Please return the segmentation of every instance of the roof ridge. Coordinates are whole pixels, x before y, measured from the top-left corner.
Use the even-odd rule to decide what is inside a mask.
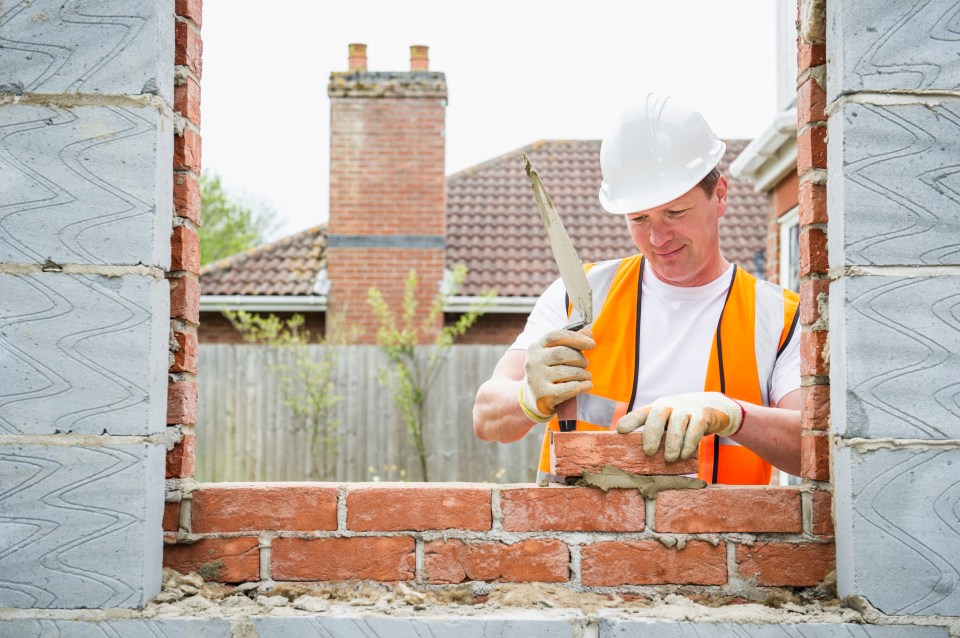
[[[323,233],[326,229],[328,223],[322,223],[283,237],[274,241],[246,249],[242,252],[238,252],[205,265],[200,269],[200,276],[214,272],[225,271],[241,263],[290,244],[308,235]]]
[[[478,164],[473,165],[459,171],[446,176],[447,181],[455,180],[483,169],[498,164],[513,155],[521,152],[525,153],[551,144],[568,144],[582,142],[590,143],[588,142],[598,143],[602,140],[596,139],[577,139],[573,138],[553,139],[542,139],[542,138],[531,143],[501,154]]]

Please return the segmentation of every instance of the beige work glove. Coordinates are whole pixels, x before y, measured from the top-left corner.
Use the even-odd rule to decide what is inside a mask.
[[[616,429],[620,433],[629,433],[643,425],[643,450],[649,456],[657,453],[666,428],[665,450],[664,457],[667,462],[690,458],[697,450],[701,440],[705,435],[714,434],[730,437],[740,429],[744,412],[740,404],[718,392],[699,392],[674,395],[663,397],[644,407],[629,413],[618,421]]]
[[[581,351],[594,348],[596,344],[589,329],[578,332],[559,330],[548,333],[528,348],[526,354],[525,373],[519,398],[521,405],[528,417],[541,422],[549,420],[556,411],[557,406],[566,400],[592,388],[591,375],[585,368],[589,362]]]

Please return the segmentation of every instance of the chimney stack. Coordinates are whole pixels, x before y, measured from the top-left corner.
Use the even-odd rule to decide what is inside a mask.
[[[447,90],[444,74],[428,70],[428,46],[411,46],[411,71],[366,71],[366,46],[350,44],[349,72],[331,72],[328,90],[330,101],[330,201],[326,256],[328,282],[328,315],[342,321],[344,328],[362,327],[361,342],[376,343],[377,323],[366,300],[370,286],[379,287],[391,309],[402,309],[403,291],[408,271],[415,268],[418,276],[417,306],[426,313],[442,279],[445,262],[446,197],[445,190],[445,114]],[[435,329],[443,328],[441,316]]]
[[[410,48],[410,72],[426,71],[429,70],[428,46],[420,45],[412,45]]]
[[[365,72],[367,69],[366,44],[352,43],[348,45],[349,56],[348,65],[349,72]]]

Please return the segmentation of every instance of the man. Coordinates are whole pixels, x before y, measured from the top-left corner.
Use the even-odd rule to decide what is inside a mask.
[[[752,276],[724,259],[719,247],[719,220],[726,208],[727,180],[716,170],[726,148],[699,113],[672,98],[650,94],[624,111],[616,128],[602,141],[600,202],[608,213],[622,215],[640,255],[586,267],[594,297],[594,324],[578,332],[565,331],[571,310],[559,279],[542,295],[528,319],[526,327],[479,390],[474,409],[474,427],[479,438],[507,443],[521,439],[537,422],[549,422],[540,458],[538,482],[561,479],[549,475],[549,430],[557,430],[556,410],[563,401],[576,397],[577,430],[630,432],[642,425],[644,453],[653,455],[663,445],[666,460],[687,459],[699,450],[700,477],[710,483],[768,484],[772,465],[792,474],[799,474],[800,423],[798,295]]]

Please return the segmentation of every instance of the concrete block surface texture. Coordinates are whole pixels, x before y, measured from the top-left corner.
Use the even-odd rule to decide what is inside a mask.
[[[86,621],[31,619],[0,621],[0,636],[15,638],[105,638],[109,637],[136,638],[231,638],[230,622],[224,619],[202,618],[171,618],[169,619],[123,619],[104,621]]]
[[[644,618],[617,617],[609,612],[601,611],[599,637],[604,638],[728,638],[947,638],[949,632],[943,627],[918,627],[815,623],[791,624],[745,624],[733,623],[683,622]]]
[[[142,444],[126,445],[0,445],[0,608],[76,608],[141,607],[160,591],[163,493],[165,446]]]
[[[831,327],[830,340],[832,425],[836,433],[845,437],[885,437],[907,439],[960,439],[960,384],[960,315],[957,310],[960,299],[960,277],[868,277],[844,277],[832,283],[830,293],[830,315]]]
[[[929,104],[847,104],[831,116],[828,144],[828,210],[844,212],[830,217],[829,254],[831,267],[875,265],[960,265],[960,180],[960,99],[943,99]],[[960,50],[960,41],[954,41],[953,46]]]
[[[0,405],[0,434],[51,434],[60,433],[146,435],[164,431],[166,420],[166,372],[168,364],[169,298],[167,281],[147,276],[129,275],[114,277],[47,272],[14,275],[0,272]]]
[[[258,638],[288,638],[293,635],[302,638],[375,638],[383,637],[398,638],[526,638],[572,638],[582,635],[583,616],[577,611],[566,612],[555,610],[547,615],[529,611],[466,616],[444,615],[419,615],[415,617],[398,617],[351,615],[301,617],[297,618],[263,617],[252,619]]]
[[[921,2],[904,2],[900,0],[845,0],[828,4],[827,39],[831,53],[828,59],[828,98],[832,101],[842,94],[861,91],[911,90],[957,90],[960,86],[960,66],[957,62],[956,0],[928,0]]]
[[[172,105],[174,48],[174,0],[36,0],[24,1],[10,0],[0,4],[0,22],[3,26],[5,44],[0,49],[0,85],[6,92],[45,93],[157,94]]]
[[[141,264],[163,268],[169,268],[172,178],[173,124],[154,107],[93,106],[73,108],[19,104],[8,104],[0,108],[0,262],[32,263],[132,265]]]
[[[920,448],[860,450],[845,447],[834,451],[834,484],[836,509],[838,587],[840,596],[859,594],[884,613],[911,615],[960,615],[960,459],[960,448]]]

